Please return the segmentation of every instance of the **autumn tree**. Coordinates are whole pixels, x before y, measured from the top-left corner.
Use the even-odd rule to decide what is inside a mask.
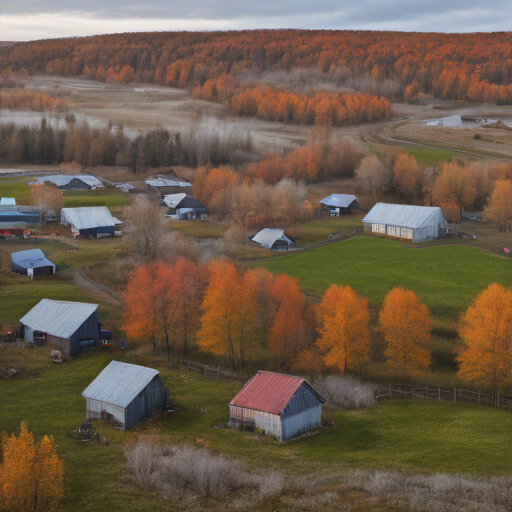
[[[23,421],[19,436],[12,434],[3,444],[3,463],[0,467],[0,494],[2,509],[8,512],[15,512],[48,511],[55,510],[64,496],[64,467],[56,452],[53,438],[46,436],[36,443],[31,432],[28,431],[27,424]]]
[[[60,217],[61,210],[63,204],[62,193],[54,184],[37,184],[30,186],[31,204],[39,210],[40,214],[41,223],[45,221],[46,218],[51,217]]]
[[[459,326],[459,335],[462,341],[456,348],[459,365],[459,374],[462,378],[491,388],[495,401],[499,386],[511,380],[512,360],[511,354],[512,344],[512,291],[505,291],[503,286],[493,283],[487,289],[480,293],[461,319]]]
[[[318,331],[320,335],[316,345],[324,354],[325,365],[339,369],[342,375],[348,370],[358,372],[362,377],[363,365],[369,361],[370,355],[370,345],[369,312],[366,298],[360,298],[350,286],[344,286],[332,285],[325,293],[321,302],[317,308]]]
[[[363,159],[355,171],[355,176],[357,185],[361,190],[375,194],[381,192],[385,191],[389,188],[390,176],[389,170],[386,167],[376,155],[372,155]]]
[[[422,195],[424,183],[424,170],[417,162],[414,156],[410,156],[403,154],[397,156],[393,169],[393,179],[395,187],[399,193],[408,198],[420,199]]]
[[[499,180],[494,183],[494,186],[487,205],[484,210],[484,214],[485,220],[491,223],[497,227],[499,231],[506,232],[512,232],[512,180]]]
[[[414,292],[396,286],[387,295],[379,315],[379,322],[386,344],[385,354],[388,366],[394,371],[395,383],[400,375],[404,385],[407,381],[407,376],[416,371],[427,368],[430,363],[431,318],[427,307],[419,302]]]

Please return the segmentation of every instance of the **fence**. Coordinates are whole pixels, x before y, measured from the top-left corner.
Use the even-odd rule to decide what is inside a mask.
[[[392,397],[406,399],[429,399],[443,401],[450,401],[470,403],[474,404],[501,407],[508,407],[512,408],[512,397],[508,396],[500,396],[499,391],[494,399],[492,394],[490,394],[455,388],[448,390],[430,386],[421,387],[403,386],[398,386],[394,389],[391,384],[386,388],[378,388],[376,392],[376,399],[387,397]]]
[[[181,368],[186,368],[190,372],[198,374],[203,376],[212,380],[240,380],[239,375],[222,370],[220,366],[218,367],[211,366],[185,360],[179,360],[179,364]]]

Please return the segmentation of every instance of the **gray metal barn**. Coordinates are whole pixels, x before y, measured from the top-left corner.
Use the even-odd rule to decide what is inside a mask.
[[[112,361],[85,390],[81,395],[86,399],[87,419],[102,419],[108,421],[114,420],[120,423],[125,430],[133,427],[138,423],[151,418],[155,409],[165,409],[168,402],[168,390],[164,385],[157,370],[141,366],[116,361]]]
[[[281,442],[286,441],[303,434],[321,425],[321,407],[325,400],[304,378],[263,371],[259,371],[242,389],[229,404],[230,414],[230,424],[257,428],[275,436]]]
[[[64,356],[74,356],[91,347],[97,346],[99,338],[100,328],[98,321],[98,305],[94,304],[51,300],[43,299],[20,320],[21,327],[20,332],[23,340],[40,345],[50,346],[61,351]]]

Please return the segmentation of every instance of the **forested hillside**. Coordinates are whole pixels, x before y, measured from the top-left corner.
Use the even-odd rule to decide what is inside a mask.
[[[242,80],[257,80],[282,71],[290,73],[306,69],[316,73],[315,79],[339,86],[345,84],[354,89],[378,94],[401,95],[413,100],[418,89],[442,98],[503,104],[512,102],[512,33],[441,34],[353,31],[262,30],[258,31],[224,32],[134,33],[20,43],[0,49],[0,71],[5,72],[25,70],[32,73],[72,76],[84,74],[96,80],[127,83],[131,81],[183,87],[202,86],[209,80],[227,74]]]

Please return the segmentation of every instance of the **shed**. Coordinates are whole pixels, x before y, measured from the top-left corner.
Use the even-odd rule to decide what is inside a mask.
[[[21,336],[25,341],[58,349],[64,355],[72,357],[87,349],[98,345],[100,327],[98,320],[98,305],[94,304],[43,299],[35,306],[20,320],[21,328]]]
[[[109,421],[115,420],[121,424],[123,429],[130,429],[138,423],[151,418],[155,409],[165,409],[168,402],[168,390],[164,385],[157,370],[141,366],[116,361],[112,361],[85,390],[82,394],[86,401],[86,415],[88,419],[103,419]]]
[[[280,229],[265,228],[259,232],[251,237],[249,239],[265,248],[276,250],[282,250],[287,249],[291,246],[295,246],[294,242],[286,236],[284,230]]]
[[[320,216],[325,215],[332,215],[336,216],[349,214],[353,212],[354,209],[360,209],[356,195],[344,194],[332,194],[320,201],[321,206],[320,209]]]
[[[321,407],[325,400],[304,378],[264,371],[259,371],[242,389],[229,404],[231,424],[260,429],[275,436],[281,442],[286,441],[303,434],[321,425]]]
[[[40,221],[40,215],[38,211],[34,210],[28,210],[18,211],[19,206],[2,209],[0,212],[0,236],[22,236],[24,232],[27,228],[39,226]]]
[[[164,203],[169,207],[169,211],[166,215],[171,218],[178,220],[200,219],[202,216],[207,214],[206,207],[199,201],[193,197],[183,193],[173,194],[164,196]]]
[[[57,186],[61,190],[86,190],[102,188],[104,187],[102,182],[97,178],[91,175],[51,175],[37,178],[37,181],[30,184],[40,184],[51,183]]]
[[[439,233],[446,227],[447,223],[440,208],[423,206],[377,203],[365,217],[363,220],[365,232],[369,233],[385,235],[396,238],[400,238],[414,242],[421,242],[439,237]]]
[[[16,204],[15,198],[9,198],[3,197],[1,198],[0,199],[0,206],[15,206]]]
[[[114,236],[116,229],[116,225],[123,223],[112,216],[107,207],[102,206],[100,207],[63,208],[61,211],[61,224],[66,225],[70,225],[74,235],[87,237],[98,238]]]
[[[42,250],[38,249],[30,249],[32,250],[19,251],[11,254],[11,271],[24,275],[32,276],[51,275],[55,273],[56,266],[46,258]]]
[[[166,195],[191,191],[192,185],[187,182],[162,178],[153,178],[145,181],[146,184],[149,191],[157,192],[162,198]]]

